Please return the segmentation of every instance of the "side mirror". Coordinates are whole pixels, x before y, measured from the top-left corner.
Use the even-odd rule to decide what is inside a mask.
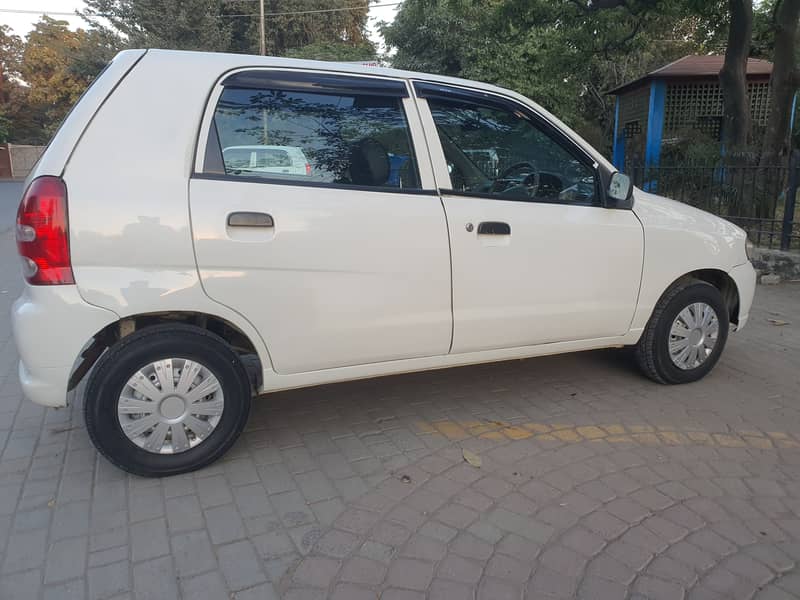
[[[628,209],[632,207],[632,200],[633,186],[629,176],[619,172],[615,172],[611,178],[607,194],[607,208],[613,208]]]

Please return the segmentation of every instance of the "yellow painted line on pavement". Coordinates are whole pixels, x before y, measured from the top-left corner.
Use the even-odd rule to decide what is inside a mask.
[[[623,424],[607,423],[574,425],[562,422],[549,424],[532,422],[513,424],[500,421],[483,421],[472,419],[460,421],[453,420],[415,421],[412,425],[417,434],[438,433],[451,440],[458,441],[473,437],[494,441],[535,439],[541,441],[559,441],[569,443],[605,441],[612,444],[631,443],[652,446],[678,446],[701,445],[725,448],[751,448],[761,450],[769,450],[777,448],[800,448],[800,442],[786,432],[747,430],[721,433],[696,430],[677,431],[673,428],[640,424]]]

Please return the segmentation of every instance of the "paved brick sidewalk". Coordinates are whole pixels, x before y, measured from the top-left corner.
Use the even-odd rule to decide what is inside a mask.
[[[245,435],[223,461],[189,476],[157,480],[127,476],[96,456],[76,407],[58,411],[41,409],[21,399],[8,320],[0,324],[0,599],[204,599],[335,598],[340,599],[505,598],[794,598],[800,595],[800,335],[800,285],[789,285],[759,289],[750,327],[732,338],[721,364],[709,378],[691,386],[663,387],[641,378],[617,352],[598,352],[410,375],[274,394],[257,401]],[[0,242],[0,307],[5,315],[18,291],[17,267],[7,233]],[[464,448],[482,457],[480,469],[463,462]],[[783,327],[768,323],[769,318],[791,322]]]

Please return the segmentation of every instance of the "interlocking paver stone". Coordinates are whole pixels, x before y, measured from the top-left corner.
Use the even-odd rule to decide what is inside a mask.
[[[256,600],[316,598],[413,600],[455,598],[520,599],[694,598],[713,600],[755,596],[758,600],[800,596],[800,418],[793,400],[800,396],[800,382],[792,375],[800,358],[800,285],[759,288],[749,327],[731,337],[724,357],[704,381],[680,388],[650,384],[610,352],[587,353],[439,371],[276,393],[254,402],[248,429],[226,458],[196,473],[157,480],[128,476],[96,454],[82,424],[80,391],[69,408],[53,412],[22,400],[7,316],[0,321],[0,598],[41,600],[178,598]],[[11,229],[0,229],[0,315],[6,315],[21,286]],[[480,470],[463,461],[464,447],[483,457]],[[778,328],[768,323],[770,311],[793,324]]]
[[[455,555],[448,555],[445,559],[440,562],[438,569],[438,576],[442,578],[473,584],[480,579],[482,570],[480,562],[468,559]]]
[[[450,580],[438,579],[434,579],[429,588],[428,600],[460,600],[471,597],[474,588],[470,585]]]
[[[524,517],[501,508],[499,508],[489,513],[488,518],[489,522],[501,529],[521,536],[538,543],[544,543],[551,537],[554,532],[554,528],[548,525],[529,518]]]
[[[45,587],[43,593],[43,600],[83,600],[86,596],[86,582],[82,579],[75,579],[70,581],[65,582]]]
[[[390,565],[386,579],[386,583],[390,586],[399,587],[416,590],[426,590],[433,576],[434,568],[434,564],[429,562],[415,559],[397,558]]]
[[[2,568],[2,573],[8,573],[26,570],[41,566],[44,560],[47,540],[47,530],[40,529],[12,535],[8,540],[8,545]]]
[[[2,576],[0,580],[0,598],[12,598],[15,600],[37,600],[41,589],[41,571],[36,569]]]
[[[315,587],[326,588],[339,570],[341,566],[340,561],[335,559],[322,557],[306,557],[299,565],[294,574],[294,579],[296,582]]]
[[[160,600],[166,598],[174,598],[178,596],[178,583],[174,571],[171,557],[162,557],[136,564],[133,569],[134,593],[136,600]]]
[[[249,541],[244,540],[219,547],[217,553],[221,570],[229,588],[235,590],[243,589],[264,582],[266,578],[263,572],[256,553]]]
[[[180,584],[183,597],[195,600],[213,600],[224,598],[227,593],[227,588],[224,579],[219,571],[212,571],[203,574],[181,579]]]
[[[698,580],[698,575],[694,569],[687,565],[667,556],[663,555],[654,559],[647,567],[647,572],[659,578],[679,582],[684,588],[690,588]]]
[[[578,597],[582,600],[624,600],[627,596],[628,591],[626,586],[616,582],[589,575],[582,579],[578,593]]]
[[[47,584],[66,580],[81,576],[84,572],[89,538],[85,537],[72,538],[55,542],[48,548],[44,580]]]
[[[520,597],[522,589],[509,583],[510,582],[488,578],[483,580],[478,589],[477,597],[481,600],[516,600]]]
[[[211,508],[204,511],[208,530],[212,543],[217,544],[222,544],[243,538],[247,535],[239,512],[233,504],[228,504]]]
[[[316,548],[321,553],[331,557],[342,558],[353,552],[359,545],[361,541],[357,535],[345,531],[333,529],[324,534],[317,543]]]
[[[89,597],[93,600],[100,600],[113,597],[129,590],[130,588],[130,566],[127,560],[116,563],[88,569],[88,581]]]
[[[196,484],[197,494],[200,500],[201,506],[205,508],[229,503],[233,501],[230,486],[224,476],[220,475],[215,475],[210,477],[201,477],[196,480]]]
[[[176,573],[181,577],[190,576],[216,567],[216,559],[206,531],[196,531],[174,536],[171,541]]]
[[[539,566],[536,570],[529,585],[527,598],[533,599],[542,597],[551,596],[558,598],[571,598],[576,591],[579,581],[577,578],[571,577],[554,571],[543,566]]]
[[[197,496],[183,496],[167,499],[166,506],[167,521],[170,531],[177,532],[202,528],[204,525],[202,512]]]
[[[634,586],[635,591],[642,594],[646,598],[656,600],[673,600],[683,596],[684,590],[680,584],[674,582],[662,580],[654,577],[643,576],[638,578]]]
[[[55,539],[82,535],[86,535],[89,531],[89,512],[90,506],[89,502],[81,501],[71,503],[61,506],[57,506],[54,516],[54,520],[51,530],[51,537]]]
[[[379,585],[383,580],[386,573],[386,566],[380,562],[359,556],[355,556],[347,561],[342,568],[341,580],[370,586]]]

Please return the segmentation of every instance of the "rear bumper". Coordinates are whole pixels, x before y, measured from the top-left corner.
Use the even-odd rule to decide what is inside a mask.
[[[752,305],[756,286],[756,272],[751,263],[747,262],[732,269],[729,274],[736,284],[739,296],[739,317],[736,331],[741,330],[747,323]]]
[[[67,405],[66,397],[67,389],[66,382],[69,377],[71,369],[67,368],[37,368],[31,373],[24,362],[20,359],[18,367],[18,373],[23,392],[26,398],[37,404],[52,407],[63,407]]]
[[[26,285],[22,294],[15,302],[12,309],[12,328],[20,358],[19,367],[19,377],[25,397],[36,403],[53,407],[66,406],[68,381],[74,366],[83,348],[97,332],[119,319],[114,312],[88,304],[81,298],[76,286],[34,286]]]

